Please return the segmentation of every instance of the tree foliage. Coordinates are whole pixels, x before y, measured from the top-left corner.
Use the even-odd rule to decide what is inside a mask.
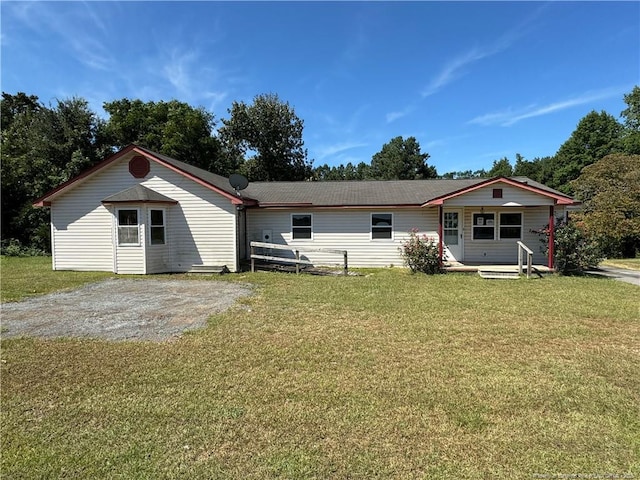
[[[252,104],[248,105],[243,102],[234,102],[229,110],[230,118],[222,121],[223,125],[218,131],[227,156],[240,164],[241,171],[252,181],[293,181],[311,178],[311,164],[308,160],[302,137],[303,131],[303,121],[295,114],[294,109],[286,102],[282,102],[276,94],[263,94],[255,97]]]
[[[211,134],[215,125],[213,114],[200,107],[196,108],[177,100],[153,102],[146,102],[126,98],[105,103],[103,107],[110,116],[102,133],[107,143],[115,149],[120,149],[132,143],[221,175],[229,175],[237,169],[238,165],[222,154],[219,140]]]
[[[600,112],[592,111],[581,120],[568,140],[561,145],[555,157],[553,177],[546,184],[571,195],[572,189],[570,182],[579,176],[583,168],[599,160],[612,153],[619,152],[623,129],[621,124],[611,115],[604,111]]]
[[[508,177],[512,176],[513,172],[513,169],[507,157],[503,157],[503,158],[499,160],[495,160],[492,167],[489,171],[487,175],[490,177],[495,177],[499,176]]]
[[[623,117],[624,129],[622,141],[622,148],[625,153],[630,154],[640,155],[640,87],[635,86],[631,92],[624,96],[624,100],[628,107],[621,112],[621,116]]]
[[[435,178],[437,174],[435,167],[427,165],[428,153],[422,153],[418,141],[413,137],[409,137],[405,140],[400,136],[394,138],[388,143],[383,145],[381,151],[373,155],[371,165],[372,177],[376,179],[385,180],[409,180]]]
[[[2,239],[14,238],[23,243],[39,248],[48,248],[49,237],[48,212],[31,207],[31,202],[59,184],[68,180],[99,160],[104,147],[100,142],[98,132],[103,124],[89,108],[85,100],[78,98],[59,100],[52,106],[46,106],[40,103],[37,98],[20,92],[14,96],[3,92],[2,103],[1,171],[2,177]]]
[[[573,183],[576,195],[583,203],[583,209],[578,215],[587,230],[597,238],[606,253],[611,256],[635,256],[636,251],[640,249],[640,155],[611,154],[585,168],[580,176]]]

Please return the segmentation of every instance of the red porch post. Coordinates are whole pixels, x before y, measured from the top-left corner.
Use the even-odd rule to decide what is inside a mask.
[[[438,209],[438,231],[439,241],[438,245],[439,249],[439,256],[440,266],[444,265],[443,264],[443,206],[439,204]]]
[[[554,265],[554,244],[555,240],[554,235],[554,223],[555,219],[554,210],[554,205],[549,206],[549,234],[548,247],[549,245],[548,252],[548,267],[551,269]]]

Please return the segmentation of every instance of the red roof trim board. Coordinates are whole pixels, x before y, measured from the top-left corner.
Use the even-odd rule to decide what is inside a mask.
[[[232,195],[189,173],[184,171],[179,168],[172,165],[146,152],[135,149],[135,151],[142,153],[147,156],[151,157],[153,160],[169,169],[174,171],[186,177],[203,186],[220,194],[230,200],[232,204],[239,205],[248,203],[237,197]]]
[[[447,200],[461,195],[466,194],[481,188],[498,183],[503,183],[554,199],[556,204],[563,205],[570,205],[575,203],[575,201],[569,197],[556,194],[552,192],[504,177],[496,177],[462,189],[434,198],[424,203],[422,206],[442,205]]]
[[[132,144],[128,146],[75,177],[60,185],[43,196],[35,200],[32,205],[38,207],[42,207],[51,206],[52,197],[80,181],[89,177],[114,162],[133,151],[162,165],[167,168],[184,176],[230,200],[232,204],[239,205],[245,204],[252,205],[257,202],[245,200],[232,195],[209,183],[164,161],[148,152],[143,150]]]
[[[374,204],[368,205],[327,205],[308,203],[298,203],[260,202],[257,207],[265,209],[275,209],[298,208],[310,208],[308,207],[327,209],[369,209],[367,210],[376,209],[383,209],[387,210],[391,209],[408,208],[417,208],[422,206],[419,204],[403,204],[387,205],[389,204],[379,205]]]

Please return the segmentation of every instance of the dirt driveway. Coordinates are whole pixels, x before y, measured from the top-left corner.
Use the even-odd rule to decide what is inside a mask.
[[[68,337],[97,338],[112,340],[145,340],[160,341],[179,336],[182,332],[205,326],[208,316],[224,311],[234,304],[238,298],[252,294],[251,285],[215,281],[187,280],[110,279],[105,281],[88,285],[72,291],[54,293],[15,303],[6,303],[1,306],[1,334],[2,338],[17,337],[36,337],[45,338]]]

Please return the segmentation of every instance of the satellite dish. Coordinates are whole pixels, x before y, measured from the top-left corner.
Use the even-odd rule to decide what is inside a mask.
[[[235,173],[229,176],[229,181],[230,185],[235,189],[233,190],[239,191],[243,190],[247,187],[249,183],[247,178],[240,174]]]

